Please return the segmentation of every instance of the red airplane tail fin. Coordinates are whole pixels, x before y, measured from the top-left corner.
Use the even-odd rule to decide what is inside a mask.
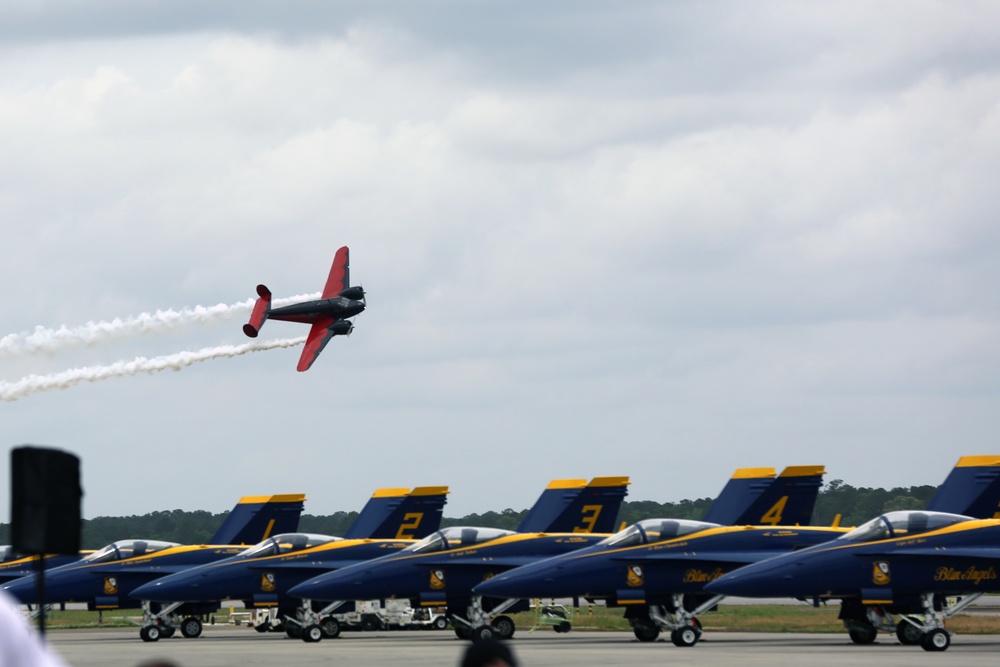
[[[270,310],[271,302],[271,293],[267,287],[262,284],[257,286],[257,292],[259,296],[254,306],[249,323],[245,324],[243,328],[244,333],[249,337],[253,338],[257,337],[260,329],[267,318]]]

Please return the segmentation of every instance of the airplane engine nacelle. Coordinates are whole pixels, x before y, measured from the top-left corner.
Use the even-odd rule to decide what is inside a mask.
[[[364,299],[365,293],[361,286],[352,286],[339,292],[339,296],[355,301]]]
[[[349,335],[353,329],[353,323],[347,320],[343,320],[333,324],[329,328],[333,335]]]

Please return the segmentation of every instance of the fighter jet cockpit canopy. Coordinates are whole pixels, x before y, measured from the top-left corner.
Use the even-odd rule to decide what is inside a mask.
[[[342,540],[343,538],[317,534],[297,533],[290,533],[286,534],[280,534],[267,539],[245,550],[235,557],[242,558],[257,558],[280,555],[300,551],[332,542]]]
[[[836,539],[846,542],[871,542],[886,539],[893,539],[907,537],[928,532],[963,522],[975,520],[971,517],[948,513],[919,511],[893,511],[875,518]]]
[[[461,548],[483,543],[506,536],[515,535],[514,531],[492,528],[458,527],[450,527],[432,534],[416,543],[406,547],[403,551],[409,553],[430,553]]]
[[[659,542],[677,538],[710,529],[720,527],[719,524],[690,520],[658,519],[647,519],[634,524],[603,540],[598,544],[610,548],[622,548]]]
[[[117,561],[151,554],[168,548],[182,546],[177,543],[164,541],[131,539],[114,542],[84,557],[80,562],[93,564]]]

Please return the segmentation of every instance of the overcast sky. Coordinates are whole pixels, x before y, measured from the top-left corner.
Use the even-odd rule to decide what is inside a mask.
[[[1000,6],[991,2],[336,2],[103,2],[8,2],[0,5],[0,273],[4,301],[0,336],[248,299],[261,281],[279,298],[320,291],[337,247],[350,245],[352,277],[370,297],[351,337],[334,339],[307,374],[294,371],[301,348],[280,349],[0,401],[5,447],[29,443],[60,447],[82,456],[85,517],[174,509],[224,511],[245,494],[304,492],[313,515],[358,509],[378,486],[450,485],[448,516],[529,506],[551,478],[629,475],[631,500],[669,501],[716,495],[736,467],[825,464],[829,475],[857,486],[938,484],[960,455],[1000,453],[1000,41]],[[231,317],[42,354],[0,353],[0,382],[245,341],[241,311]],[[305,326],[268,321],[262,340],[303,336]],[[0,518],[9,518],[9,497],[1,495]]]

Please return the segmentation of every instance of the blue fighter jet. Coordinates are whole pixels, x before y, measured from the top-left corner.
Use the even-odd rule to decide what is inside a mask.
[[[510,570],[475,585],[474,594],[487,598],[516,599],[540,597],[567,597],[605,600],[608,606],[624,606],[635,636],[642,641],[655,641],[662,627],[671,631],[671,640],[678,646],[694,646],[702,632],[696,616],[715,607],[719,599],[704,593],[704,585],[724,572],[744,564],[828,540],[846,531],[834,528],[805,528],[794,525],[724,526],[707,521],[648,519],[637,523],[595,545]],[[796,521],[809,522],[824,470],[821,466],[797,466],[786,468],[773,485],[781,495],[773,505],[773,497],[758,506],[771,509],[753,518],[779,524],[786,512]],[[806,514],[795,511],[801,501],[809,508]]]
[[[409,598],[426,607],[447,605],[449,617],[459,636],[471,636],[471,629],[482,627],[485,634],[491,632],[490,617],[501,634],[512,635],[514,627],[510,617],[498,615],[512,607],[484,608],[470,604],[472,585],[486,577],[545,555],[557,554],[593,543],[602,537],[591,532],[613,526],[629,482],[628,477],[598,477],[581,489],[563,489],[553,483],[546,492],[565,496],[562,513],[546,526],[540,526],[536,517],[546,513],[530,512],[519,528],[541,528],[552,533],[525,533],[491,528],[457,527],[441,530],[398,552],[317,576],[289,590],[289,595],[303,599],[306,608],[318,601],[330,601],[321,612],[330,613],[354,600]]]
[[[919,644],[927,651],[945,651],[952,640],[943,622],[986,593],[1000,592],[1000,519],[981,519],[929,511],[897,511],[882,515],[833,541],[741,568],[712,581],[706,588],[714,594],[753,597],[768,596],[842,600],[841,615],[854,643],[870,644],[893,612],[903,616],[893,629],[902,644]]]
[[[240,500],[236,507],[228,514],[224,522],[213,537],[212,542],[218,544],[245,544],[254,542],[262,535],[272,535],[275,525],[267,526],[271,520],[280,521],[279,527],[297,526],[298,518],[302,510],[302,503],[294,500],[286,502],[280,501],[278,496],[268,497],[266,510],[262,512],[261,497],[252,497],[248,496]],[[14,553],[11,547],[1,547],[3,556],[0,560],[0,586],[26,576],[33,576],[38,570],[37,556],[20,556]],[[91,549],[82,550],[77,554],[49,554],[43,556],[46,571],[77,562],[95,552]]]
[[[184,603],[211,604],[217,607],[219,599],[241,599],[247,608],[263,612],[253,623],[258,632],[284,631],[291,637],[300,637],[302,625],[297,619],[297,601],[284,595],[291,586],[332,568],[372,558],[400,548],[439,529],[448,490],[447,486],[379,489],[342,537],[300,533],[278,534],[231,557],[159,578],[133,590],[130,595],[149,606],[160,605],[166,611]],[[146,625],[151,628],[141,637],[146,641],[157,641],[165,624],[162,611]],[[340,621],[331,615],[318,624],[323,633],[333,637],[340,633]]]
[[[723,529],[709,525],[665,520],[651,520],[638,523],[596,547],[515,570],[478,585],[475,593],[492,596],[516,597],[549,597],[578,596],[606,600],[610,606],[623,605],[636,637],[643,641],[654,641],[662,629],[671,631],[671,640],[678,646],[692,646],[702,635],[697,616],[715,607],[724,596],[705,588],[706,584],[739,567],[839,537],[846,529],[788,527]],[[934,510],[958,512],[973,510],[991,514],[1000,499],[1000,487],[997,483],[999,457],[963,457],[929,504]],[[770,590],[762,595],[774,596],[779,594]]]
[[[12,546],[2,546],[0,550],[0,586],[25,576],[33,575],[38,570],[38,556],[21,556],[14,551]],[[76,562],[94,551],[92,550],[84,550],[77,554],[50,554],[42,556],[45,561],[44,569],[49,570],[67,564]]]
[[[923,584],[919,577],[899,574],[909,569],[896,568],[896,576],[891,574],[893,560],[908,568],[933,562],[924,552],[940,540],[933,528],[955,524],[956,537],[947,538],[938,552],[941,556],[958,557],[963,551],[951,545],[950,540],[957,539],[970,546],[980,559],[988,558],[990,550],[976,551],[976,545],[989,544],[978,530],[977,523],[953,518],[957,514],[978,519],[997,519],[1000,500],[1000,455],[962,456],[923,512],[885,514],[826,545],[739,569],[710,584],[709,589],[721,593],[751,597],[769,597],[784,595],[812,600],[838,598],[842,599],[840,615],[852,641],[859,644],[874,643],[879,630],[894,633],[902,644],[920,644],[927,650],[945,650],[951,639],[943,629],[944,619],[965,608],[975,597],[950,606],[937,585],[953,582],[935,580],[935,586],[912,593],[914,581],[919,589]],[[974,558],[968,562],[970,580],[974,580],[978,565]],[[848,574],[861,577],[863,584],[850,589]],[[956,561],[943,558],[941,568],[956,567]],[[986,582],[978,582],[970,591],[974,595]],[[858,574],[862,563],[868,575]],[[898,622],[892,614],[901,614]]]
[[[90,610],[138,607],[138,603],[128,597],[129,593],[141,584],[181,569],[231,556],[243,550],[245,544],[256,542],[275,531],[293,531],[297,529],[305,498],[303,494],[243,497],[213,536],[214,544],[185,546],[168,541],[132,539],[114,542],[74,562],[46,571],[44,601],[38,599],[36,575],[24,576],[7,584],[2,588],[23,604],[43,603],[85,602]],[[192,607],[184,609],[185,615],[175,619],[163,633],[169,637],[178,626],[185,637],[195,637],[201,634],[201,623],[197,616],[207,610]]]

